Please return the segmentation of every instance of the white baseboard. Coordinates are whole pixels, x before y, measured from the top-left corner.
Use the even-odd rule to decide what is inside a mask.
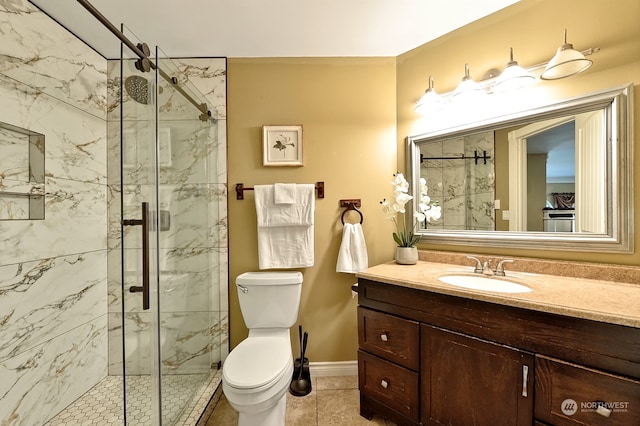
[[[353,361],[331,362],[310,362],[309,367],[311,375],[315,377],[344,376],[358,375],[358,364],[355,360]]]

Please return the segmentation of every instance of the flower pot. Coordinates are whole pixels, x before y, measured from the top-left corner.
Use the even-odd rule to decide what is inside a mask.
[[[395,259],[396,263],[406,265],[413,265],[417,263],[418,259],[418,254],[417,247],[396,247]]]

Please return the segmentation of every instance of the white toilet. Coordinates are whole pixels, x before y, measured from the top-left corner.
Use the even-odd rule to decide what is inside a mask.
[[[250,272],[242,274],[236,278],[236,283],[240,306],[244,321],[249,331],[248,337],[232,350],[224,362],[222,374],[223,391],[230,405],[239,412],[239,426],[281,426],[285,425],[286,394],[292,379],[293,369],[293,360],[290,339],[290,328],[297,320],[303,277],[300,272]]]

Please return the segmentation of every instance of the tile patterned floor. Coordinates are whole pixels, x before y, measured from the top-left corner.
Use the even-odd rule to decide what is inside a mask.
[[[48,426],[64,426],[93,425],[100,426],[124,424],[123,417],[122,376],[108,376],[45,425]],[[195,425],[210,398],[220,382],[220,375],[213,371],[202,386],[204,378],[202,374],[165,376],[163,383],[163,396],[162,400],[164,417],[163,424],[184,426]],[[131,395],[146,395],[146,397],[129,401],[127,409],[128,425],[152,425],[151,412],[151,397],[149,396],[150,376],[130,376],[127,380]]]
[[[356,375],[352,376],[324,377],[312,377],[312,390],[310,394],[303,397],[297,397],[287,394],[287,403],[286,426],[394,426],[394,424],[386,421],[382,418],[376,417],[369,421],[359,415],[359,402],[358,379]],[[238,414],[229,404],[223,394],[205,426],[226,426],[237,425]]]

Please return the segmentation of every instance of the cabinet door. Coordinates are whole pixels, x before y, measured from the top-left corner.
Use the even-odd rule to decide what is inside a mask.
[[[423,424],[432,425],[487,425],[498,426],[531,425],[533,421],[533,378],[534,358],[532,354],[465,335],[422,324],[421,329],[421,414]]]
[[[536,373],[535,390],[536,394],[535,415],[540,420],[557,425],[608,425],[615,426],[640,425],[640,381],[614,375],[558,360],[538,355],[536,359]]]

